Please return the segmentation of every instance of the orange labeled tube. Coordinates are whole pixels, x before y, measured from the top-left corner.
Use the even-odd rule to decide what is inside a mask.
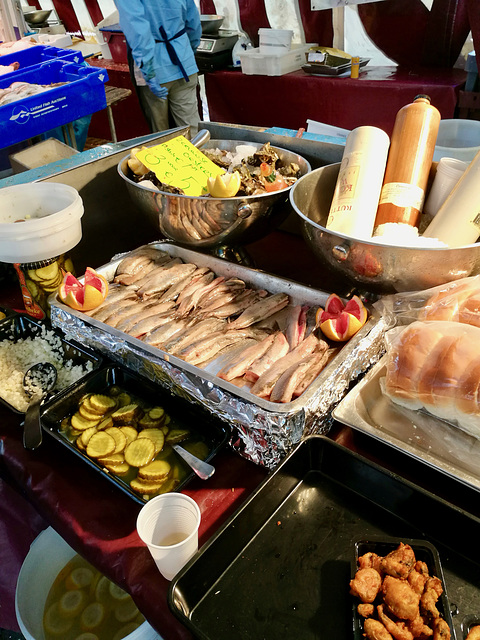
[[[411,104],[404,106],[397,114],[392,135],[383,184],[379,200],[375,222],[375,228],[387,223],[402,223],[417,227],[423,206],[425,194],[441,117],[439,111],[430,104],[430,97],[423,95],[418,95]]]

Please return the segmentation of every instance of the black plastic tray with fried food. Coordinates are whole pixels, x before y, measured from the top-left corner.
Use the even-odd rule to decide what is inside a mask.
[[[425,637],[455,638],[451,614],[440,557],[435,546],[426,540],[402,538],[374,538],[355,542],[352,570],[351,593],[353,600],[354,640],[381,637],[382,627],[393,637],[400,635],[417,637],[423,631]],[[355,577],[358,581],[353,585]]]
[[[38,321],[25,314],[12,313],[0,321],[0,401],[12,411],[23,415],[28,405],[28,399],[23,390],[22,383],[24,372],[35,363],[49,361],[57,367],[57,381],[52,391],[47,394],[43,402],[56,397],[60,393],[99,368],[104,359],[99,353],[73,340],[67,340],[61,331],[42,321]]]
[[[182,489],[194,476],[193,472],[171,446],[177,444],[199,458],[209,462],[227,442],[230,436],[230,429],[227,424],[184,399],[173,395],[162,387],[119,365],[105,364],[96,373],[47,404],[40,415],[43,428],[102,475],[136,501],[142,503],[159,494]]]

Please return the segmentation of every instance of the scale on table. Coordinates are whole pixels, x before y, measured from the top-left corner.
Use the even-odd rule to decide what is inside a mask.
[[[195,57],[200,71],[212,71],[226,68],[232,65],[232,50],[238,39],[238,32],[219,29],[217,33],[213,34],[205,34],[201,37],[199,46],[196,51]]]

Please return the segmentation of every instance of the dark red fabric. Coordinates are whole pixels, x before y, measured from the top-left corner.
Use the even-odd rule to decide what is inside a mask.
[[[97,0],[85,0],[85,5],[88,11],[94,25],[96,26],[104,17]]]
[[[480,2],[477,0],[467,0],[467,5],[469,21],[472,33],[476,54],[477,64],[480,59]]]
[[[277,126],[298,130],[309,119],[349,129],[364,125],[382,127],[390,136],[398,109],[412,101],[419,92],[431,96],[432,104],[438,108],[443,118],[453,118],[459,91],[464,85],[466,75],[464,71],[456,69],[403,70],[392,67],[367,67],[358,78],[313,76],[300,71],[280,76],[245,75],[238,71],[218,71],[204,75],[211,121],[266,127]]]
[[[331,46],[333,43],[333,33],[332,10],[311,11],[311,0],[299,0],[299,6],[302,23],[305,35],[305,42],[310,43],[318,43],[324,46]]]
[[[71,0],[52,0],[54,7],[59,19],[63,24],[67,32],[78,33],[83,37],[83,34],[73,6]]]
[[[467,0],[434,0],[431,11],[423,4],[422,0],[390,0],[386,2],[376,2],[358,5],[359,16],[368,35],[380,50],[400,65],[407,67],[416,66],[451,67],[458,58],[469,31],[466,7]]]
[[[200,11],[202,15],[212,15],[216,14],[216,10],[215,5],[213,0],[200,0]]]
[[[42,8],[40,4],[39,0],[30,0],[29,5],[33,8],[37,10],[41,10]]]
[[[264,2],[260,0],[239,0],[239,7],[241,27],[247,34],[255,47],[258,47],[259,40],[258,31],[261,28],[270,28],[270,24],[268,18]]]

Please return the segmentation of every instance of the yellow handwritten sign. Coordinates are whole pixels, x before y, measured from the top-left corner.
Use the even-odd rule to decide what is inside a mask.
[[[207,183],[208,177],[215,176],[225,173],[224,169],[220,168],[183,136],[178,136],[166,142],[147,149],[143,149],[136,153],[136,157],[145,165],[156,174],[159,179],[166,184],[181,188],[187,196],[199,196],[208,194]]]

